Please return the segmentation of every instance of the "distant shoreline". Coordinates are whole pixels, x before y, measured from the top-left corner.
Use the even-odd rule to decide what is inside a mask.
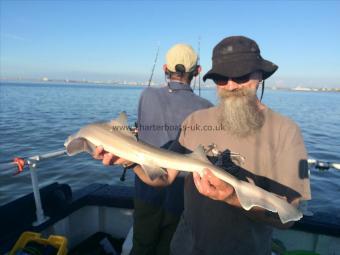
[[[34,84],[57,85],[84,85],[97,86],[118,87],[141,88],[148,87],[148,84],[141,82],[121,82],[89,81],[67,80],[44,80],[22,79],[0,79],[0,84],[7,83],[15,83],[20,84],[25,83]],[[340,88],[320,88],[298,87],[293,88],[283,87],[279,87],[267,86],[266,89],[274,91],[278,90],[279,91],[307,92],[340,92]],[[201,85],[201,89],[214,89],[215,85],[211,84],[209,85]],[[149,86],[154,87],[159,87],[164,86],[164,83],[153,83]],[[199,89],[197,84],[196,84],[195,90]]]

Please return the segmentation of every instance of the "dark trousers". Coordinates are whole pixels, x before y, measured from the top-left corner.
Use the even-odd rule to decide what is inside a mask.
[[[134,213],[133,234],[133,247],[131,251],[130,255],[168,255],[169,253],[170,243],[179,221],[180,217],[165,211],[161,207],[157,207],[137,199],[135,199],[134,202],[135,209]]]

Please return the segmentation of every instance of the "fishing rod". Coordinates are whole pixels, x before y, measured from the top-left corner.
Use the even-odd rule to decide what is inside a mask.
[[[200,61],[200,37],[199,35],[198,42],[198,49],[197,53],[198,51],[197,65],[199,65]],[[199,71],[198,78],[198,83],[199,97],[201,94],[201,74]],[[196,84],[196,79],[195,77],[194,83],[193,90],[195,90]]]
[[[151,83],[155,68],[156,63],[158,58],[160,46],[160,44],[158,44],[158,46],[154,62],[151,73],[148,84],[148,87],[150,87]]]
[[[199,72],[198,77],[198,84],[199,92],[199,96],[201,96],[201,72]],[[200,37],[199,35],[198,44],[198,66],[200,63]]]

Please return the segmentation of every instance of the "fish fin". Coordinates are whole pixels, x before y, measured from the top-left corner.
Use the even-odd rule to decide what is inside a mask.
[[[206,163],[212,164],[211,163],[207,157],[205,153],[204,149],[202,145],[199,145],[192,153],[188,154],[188,158],[189,157],[205,162]]]
[[[117,119],[115,119],[110,122],[110,126],[112,127],[112,132],[114,131],[118,131],[126,136],[131,138],[135,140],[137,140],[136,136],[130,131],[127,119],[128,119],[125,111],[124,111],[120,113]]]
[[[82,137],[74,138],[71,136],[65,141],[64,145],[69,156],[73,156],[79,153],[83,152],[87,152],[92,155],[95,150],[96,146],[89,142],[89,141]]]
[[[250,195],[253,190],[254,192],[255,186],[251,184],[246,182],[242,182],[242,184],[237,186],[238,187],[234,187],[235,191],[241,205],[245,210],[250,210],[252,207],[257,206],[263,208],[272,212],[277,212],[276,208],[269,203],[267,201],[264,197],[260,196],[262,197],[251,195],[253,196]]]
[[[141,166],[146,175],[152,180],[153,180],[166,174],[167,172],[162,168],[158,166],[150,164],[141,164]]]
[[[116,122],[120,124],[122,125],[120,126],[128,126],[128,120],[127,115],[125,111],[124,111],[120,113],[117,119],[114,120],[114,122]]]
[[[253,207],[257,206],[265,209],[272,212],[277,213],[282,223],[286,223],[292,221],[296,221],[302,218],[302,214],[297,208],[290,204],[285,200],[276,196],[274,194],[262,189],[259,187],[246,182],[241,181],[236,187],[234,186],[235,191],[241,205],[245,210],[249,210]]]

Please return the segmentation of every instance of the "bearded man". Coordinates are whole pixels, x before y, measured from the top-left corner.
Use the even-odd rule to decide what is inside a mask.
[[[216,83],[220,101],[216,107],[197,111],[188,116],[182,125],[182,129],[178,141],[172,144],[171,149],[183,153],[195,150],[199,145],[203,145],[208,151],[212,147],[221,153],[210,157],[214,164],[221,167],[241,180],[254,182],[257,186],[285,198],[290,203],[297,207],[301,200],[307,200],[311,198],[308,174],[307,154],[299,127],[290,119],[275,112],[261,102],[257,97],[256,92],[260,82],[268,78],[277,70],[277,66],[261,57],[259,48],[256,42],[243,36],[226,37],[214,47],[212,60],[213,64],[212,68],[202,79],[211,79]],[[185,178],[184,205],[184,211],[171,243],[171,254],[176,255],[182,254],[186,255],[253,254],[266,255],[271,253],[271,236],[273,227],[286,228],[292,226],[291,222],[282,225],[277,215],[261,208],[255,207],[248,211],[242,208],[232,186],[214,176],[208,168],[202,177],[197,174],[190,174]],[[143,181],[152,185],[168,185],[172,183],[178,174],[177,170],[167,169],[168,173],[165,177],[151,181],[144,173],[140,166],[135,166],[134,171]],[[120,158],[116,163],[123,162]],[[201,127],[196,130],[191,127]]]
[[[311,199],[308,175],[307,155],[302,137],[298,126],[291,120],[271,110],[258,99],[256,94],[259,84],[270,76],[277,70],[277,66],[261,57],[259,48],[255,41],[242,36],[234,36],[226,38],[216,45],[213,51],[212,68],[202,79],[212,79],[217,86],[218,95],[220,100],[218,106],[209,109],[197,111],[187,117],[183,124],[184,127],[195,125],[217,127],[204,132],[194,131],[188,128],[182,131],[177,144],[173,144],[173,149],[179,151],[181,147],[193,151],[200,143],[206,147],[212,144],[222,152],[221,157],[215,162],[240,179],[245,180],[252,179],[256,185],[285,198],[289,203],[298,206],[300,200]],[[292,223],[282,224],[276,215],[260,208],[254,208],[249,211],[242,209],[232,186],[217,178],[207,169],[202,178],[197,174],[187,176],[185,184],[185,202],[183,215],[172,241],[171,248],[172,254],[262,254],[271,254],[271,236],[273,227],[288,228]]]

